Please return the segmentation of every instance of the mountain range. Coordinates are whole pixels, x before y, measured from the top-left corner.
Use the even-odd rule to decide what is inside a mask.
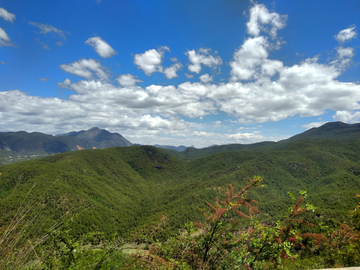
[[[24,131],[14,132],[0,132],[0,164],[10,163],[60,153],[77,150],[87,149],[104,148],[119,146],[130,146],[133,144],[118,133],[112,133],[106,130],[94,127],[88,130],[74,131],[63,134],[55,135],[55,136],[38,132],[28,133]],[[177,146],[155,144],[154,147],[177,151],[182,153],[172,153],[180,158],[198,157],[214,153],[226,151],[249,149],[255,149],[259,147],[281,145],[301,139],[312,138],[324,139],[325,138],[334,138],[342,140],[352,139],[360,134],[360,124],[348,124],[340,122],[330,122],[319,127],[310,129],[302,133],[285,140],[278,142],[262,142],[250,144],[245,144],[216,145],[198,149],[192,146],[188,147],[183,145]]]
[[[76,131],[64,134],[60,134],[55,136],[38,132],[29,133],[24,131],[14,132],[0,132],[0,163],[10,163],[37,157],[41,157],[53,154],[61,153],[70,151],[86,149],[105,148],[117,146],[130,146],[133,144],[130,142],[121,135],[117,133],[111,133],[103,129],[96,127],[94,127],[88,130]]]

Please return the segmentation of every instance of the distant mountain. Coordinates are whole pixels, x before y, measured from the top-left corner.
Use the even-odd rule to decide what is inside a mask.
[[[330,122],[316,128],[312,128],[300,134],[294,136],[284,141],[292,141],[309,138],[316,138],[321,139],[330,138],[342,140],[352,140],[360,138],[360,123],[352,124],[348,124],[341,122]]]
[[[84,130],[77,132],[74,131],[69,133],[57,135],[57,137],[72,137],[77,138],[83,141],[92,145],[92,148],[105,148],[119,146],[130,146],[133,144],[130,142],[121,135],[117,133],[111,133],[106,130],[94,127],[88,130]],[[87,146],[83,148],[88,148]]]
[[[69,141],[68,139],[59,137],[59,138],[47,134],[36,132],[29,133],[24,131],[17,132],[0,132],[0,150],[6,150],[15,152],[19,153],[32,152],[48,152],[59,153],[69,151],[74,149],[77,144],[81,144],[81,141],[78,139]]]
[[[173,150],[180,152],[181,152],[187,149],[187,147],[183,145],[177,146],[179,147],[167,145],[161,145],[155,144],[154,146],[158,148],[162,148],[166,149]]]
[[[111,133],[105,130],[95,127],[86,131],[72,132],[55,136],[38,132],[29,133],[24,131],[14,132],[0,132],[0,163],[10,163],[27,159],[76,150],[98,148],[105,148],[117,146],[130,146],[133,144],[118,133]]]
[[[352,142],[360,138],[360,123],[354,124],[348,124],[341,122],[329,122],[319,127],[310,129],[304,132],[284,140],[277,142],[273,142],[267,141],[250,144],[237,144],[219,145],[215,145],[200,149],[196,149],[190,146],[176,156],[179,158],[186,159],[192,159],[217,153],[230,151],[245,150],[259,151],[280,149],[291,143],[298,141],[313,139],[335,139],[336,141],[347,142]]]
[[[132,146],[130,142],[118,133],[112,133],[97,127],[88,130],[74,131],[64,134],[54,136],[37,132],[29,133],[24,131],[16,132],[8,132],[0,133],[0,163],[9,163],[26,159],[75,150],[81,149],[104,148],[118,146]],[[360,138],[360,124],[348,124],[340,122],[330,122],[316,128],[311,129],[285,140],[277,142],[262,142],[250,144],[215,145],[201,149],[197,149],[193,147],[161,145],[156,144],[155,147],[166,149],[172,151],[172,154],[181,159],[193,159],[199,157],[222,152],[242,150],[262,151],[266,149],[280,149],[284,147],[288,144],[297,141],[313,139],[333,139],[343,142],[351,142]]]

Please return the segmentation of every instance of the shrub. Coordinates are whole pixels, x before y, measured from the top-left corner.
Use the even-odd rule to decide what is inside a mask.
[[[262,177],[255,177],[250,179],[247,185],[238,192],[235,192],[233,186],[229,185],[225,200],[220,202],[217,197],[214,204],[207,203],[207,209],[199,209],[204,213],[205,223],[186,223],[186,231],[174,237],[163,243],[151,245],[149,252],[133,255],[131,263],[133,267],[140,268],[163,269],[271,269],[282,268],[286,260],[298,259],[305,249],[313,254],[319,254],[321,250],[331,255],[322,259],[323,264],[342,265],[351,265],[357,261],[354,243],[357,233],[345,224],[340,224],[338,228],[331,230],[327,227],[322,225],[318,226],[310,222],[306,213],[313,213],[315,208],[310,204],[304,202],[307,196],[306,191],[300,191],[300,196],[297,201],[294,195],[289,192],[294,204],[290,209],[287,216],[273,224],[266,224],[259,221],[258,217],[260,213],[255,206],[258,202],[247,198],[249,189],[262,187]],[[343,254],[349,254],[348,258]]]

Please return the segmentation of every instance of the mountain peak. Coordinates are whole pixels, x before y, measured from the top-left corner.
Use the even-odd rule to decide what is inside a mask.
[[[89,131],[97,131],[101,129],[97,127],[93,127],[88,130]]]
[[[310,129],[300,134],[294,136],[288,139],[290,141],[307,138],[334,138],[342,140],[352,140],[357,139],[360,133],[360,123],[353,124],[349,124],[337,121],[338,122],[328,122],[321,126]]]

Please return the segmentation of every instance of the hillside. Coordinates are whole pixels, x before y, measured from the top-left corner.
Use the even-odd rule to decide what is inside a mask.
[[[293,143],[300,140],[309,139],[334,139],[337,141],[345,141],[352,142],[360,137],[360,124],[348,124],[341,122],[331,122],[316,128],[312,128],[300,134],[296,135],[284,140],[277,142],[266,141],[250,144],[234,144],[206,147],[207,148],[198,149],[191,147],[189,147],[183,151],[180,152],[180,154],[174,154],[178,157],[184,159],[192,159],[217,153],[221,152],[230,151],[244,150],[261,151],[273,149],[282,149],[285,145]]]
[[[115,232],[121,235],[127,235],[135,231],[146,233],[154,233],[163,239],[175,232],[190,220],[201,220],[202,216],[198,209],[203,207],[206,201],[213,201],[216,196],[223,194],[229,182],[238,188],[243,186],[247,178],[256,175],[264,176],[264,182],[267,187],[249,195],[261,202],[259,206],[261,211],[267,214],[263,216],[263,220],[274,220],[280,217],[286,210],[290,201],[287,192],[296,193],[300,190],[308,190],[309,201],[318,207],[317,212],[319,217],[342,219],[356,204],[355,194],[360,192],[360,139],[342,140],[335,138],[314,138],[308,137],[291,142],[272,144],[266,143],[253,148],[220,152],[186,160],[175,157],[168,150],[147,146],[136,146],[69,152],[38,159],[0,166],[0,228],[6,228],[20,205],[35,205],[48,212],[47,221],[42,223],[44,228],[68,215],[77,216],[72,223],[74,233],[81,234],[91,228],[105,233],[108,237]]]

